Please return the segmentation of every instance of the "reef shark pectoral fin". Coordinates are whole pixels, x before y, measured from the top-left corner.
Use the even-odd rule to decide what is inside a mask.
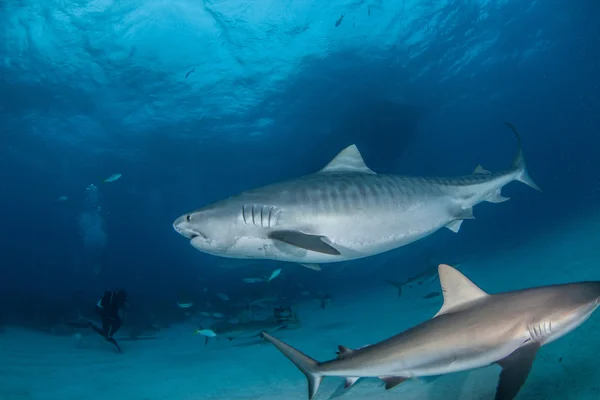
[[[289,230],[281,230],[279,231],[274,231],[268,234],[269,239],[278,240],[287,244],[307,250],[332,255],[342,255],[339,251],[322,240],[327,238],[321,235],[316,235],[306,234],[302,232]]]
[[[503,369],[500,375],[496,393],[495,400],[513,400],[525,382],[531,370],[533,362],[538,350],[542,346],[537,342],[522,347],[514,352],[504,359],[497,362]]]

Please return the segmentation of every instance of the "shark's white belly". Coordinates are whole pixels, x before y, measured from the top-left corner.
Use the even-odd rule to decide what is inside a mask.
[[[473,342],[471,346],[455,347],[440,347],[418,350],[411,354],[402,354],[395,357],[384,357],[372,362],[366,361],[357,368],[356,364],[348,368],[341,367],[327,371],[326,375],[337,376],[354,376],[367,377],[398,376],[410,378],[440,375],[469,370],[488,366],[507,357],[523,345],[523,339],[515,337],[504,342],[493,345],[488,344],[479,346]],[[389,349],[389,354],[393,354],[393,350]]]
[[[411,366],[402,365],[392,373],[400,376],[411,377],[432,376],[439,375],[485,367],[505,358],[520,348],[522,342],[512,341],[496,347],[485,349],[478,349],[475,347],[466,351],[457,351],[437,354],[436,356],[428,360],[423,360]]]

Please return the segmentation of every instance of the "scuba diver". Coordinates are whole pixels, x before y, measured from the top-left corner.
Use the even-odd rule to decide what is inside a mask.
[[[120,347],[113,337],[114,334],[118,331],[122,324],[123,314],[127,301],[127,294],[124,290],[121,289],[117,290],[107,290],[95,306],[96,312],[100,315],[102,327],[98,327],[90,321],[86,321],[86,323],[70,323],[71,326],[88,328],[89,327],[102,336],[107,341],[115,345],[120,354],[122,352]]]

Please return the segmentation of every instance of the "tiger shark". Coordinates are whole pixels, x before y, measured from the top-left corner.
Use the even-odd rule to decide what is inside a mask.
[[[324,376],[345,377],[345,388],[351,387],[360,377],[376,377],[385,382],[385,388],[389,389],[411,378],[442,375],[497,364],[502,368],[494,400],[513,400],[529,375],[536,354],[541,346],[554,341],[577,328],[588,319],[600,304],[600,281],[553,285],[495,294],[487,294],[455,268],[443,264],[438,267],[444,301],[441,309],[433,318],[381,342],[354,350],[339,345],[338,358],[324,362],[318,362],[285,343],[266,333],[261,334],[289,359],[304,373],[308,381],[308,398],[312,399],[316,394]]]
[[[458,233],[464,219],[473,219],[473,206],[483,202],[499,203],[510,199],[501,195],[501,188],[513,181],[519,181],[540,190],[528,174],[518,132],[512,125],[508,124],[517,138],[518,150],[511,167],[504,172],[490,173],[479,166],[473,174],[454,178],[432,178],[377,174],[367,167],[355,144],[347,147],[320,171],[293,180],[281,182],[247,191],[181,216],[174,221],[173,226],[176,232],[190,240],[191,245],[202,252],[227,258],[267,259],[299,263],[309,268],[320,269],[317,264],[352,260],[385,252],[408,244],[430,235],[444,227]]]

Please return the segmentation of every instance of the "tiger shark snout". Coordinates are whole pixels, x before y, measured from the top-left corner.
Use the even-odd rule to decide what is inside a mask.
[[[202,234],[193,227],[188,221],[186,221],[187,216],[185,215],[178,218],[173,222],[173,226],[174,230],[182,236],[191,240],[198,236]]]

